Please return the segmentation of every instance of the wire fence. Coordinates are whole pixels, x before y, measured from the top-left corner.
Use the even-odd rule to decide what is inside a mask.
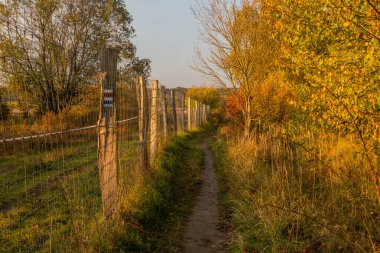
[[[196,110],[194,101],[187,103],[186,89],[168,90],[159,85],[149,87],[147,81],[141,78],[136,82],[131,82],[131,77],[124,74],[118,69],[114,69],[115,80],[109,80],[113,73],[107,73],[110,62],[105,61],[102,73],[107,77],[95,83],[90,82],[84,89],[84,95],[77,104],[56,113],[42,113],[35,108],[48,108],[48,102],[35,106],[26,98],[20,101],[17,95],[9,91],[0,98],[10,111],[6,117],[0,117],[0,252],[32,252],[36,251],[75,252],[76,245],[90,243],[90,232],[100,217],[112,218],[112,214],[117,211],[120,194],[127,191],[129,186],[133,183],[137,171],[143,168],[142,163],[146,163],[149,170],[149,159],[142,156],[143,149],[153,157],[150,143],[155,142],[159,145],[170,135],[198,126],[207,119],[201,115],[200,106]],[[108,120],[114,116],[114,125],[109,121],[102,121],[102,117]],[[142,96],[141,87],[146,89],[146,97]],[[5,115],[4,109],[0,106],[0,115]],[[145,130],[145,140],[140,137]],[[152,111],[152,104],[157,107]],[[204,114],[209,111],[204,107]],[[115,170],[111,170],[113,164]]]

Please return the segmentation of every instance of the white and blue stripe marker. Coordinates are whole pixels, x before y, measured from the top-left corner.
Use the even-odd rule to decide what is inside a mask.
[[[104,89],[104,107],[107,108],[113,107],[113,90],[110,90],[106,89],[105,91]]]

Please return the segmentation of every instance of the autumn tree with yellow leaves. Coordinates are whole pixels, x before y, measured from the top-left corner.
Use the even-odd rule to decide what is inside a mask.
[[[380,203],[380,173],[376,164],[380,153],[378,148],[380,101],[380,11],[380,2],[369,0],[321,0],[317,1],[283,0],[242,1],[211,0],[199,1],[195,13],[203,26],[202,39],[211,49],[209,56],[204,56],[198,51],[199,71],[212,77],[225,88],[231,88],[237,96],[242,97],[240,107],[244,119],[245,135],[249,136],[253,120],[272,122],[283,122],[295,115],[299,125],[307,125],[319,129],[348,134],[356,134],[363,148],[363,154],[371,165],[372,170],[371,174],[377,188],[377,193]]]
[[[214,108],[218,106],[221,98],[221,95],[220,90],[213,86],[205,86],[203,87],[193,87],[188,89],[186,95],[192,99],[202,103],[203,104],[210,106],[212,108]]]
[[[306,116],[305,120],[316,127],[335,132],[356,134],[363,148],[363,155],[371,165],[370,175],[376,187],[377,197],[380,204],[380,172],[377,165],[379,154],[378,148],[380,101],[380,49],[379,44],[380,12],[380,3],[376,1],[321,0],[317,1],[268,0],[263,2],[263,15],[273,22],[275,29],[272,33],[281,39],[282,51],[290,64],[285,66],[294,77],[295,87],[298,92],[298,100],[297,107]]]
[[[380,0],[243,0],[239,1],[205,0],[198,6],[209,15],[200,15],[204,30],[204,41],[212,48],[209,57],[200,57],[200,67],[203,73],[219,78],[222,86],[233,90],[237,98],[227,97],[228,112],[241,120],[230,121],[238,125],[244,120],[246,133],[250,131],[249,121],[258,120],[265,123],[267,127],[255,128],[252,135],[242,140],[236,136],[236,131],[220,131],[227,141],[219,143],[227,150],[221,157],[227,164],[225,171],[229,197],[231,201],[234,224],[235,246],[242,252],[379,252],[380,246],[379,214],[380,198],[380,8]],[[240,43],[246,40],[250,43]]]

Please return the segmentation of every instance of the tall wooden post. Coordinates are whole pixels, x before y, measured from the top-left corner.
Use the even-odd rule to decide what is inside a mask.
[[[187,110],[188,116],[187,114],[188,120],[188,129],[189,131],[192,127],[192,114],[191,109],[192,111],[191,104],[191,99],[192,98],[188,97],[188,106]]]
[[[143,170],[147,170],[149,165],[148,160],[148,154],[147,143],[146,139],[148,134],[148,97],[146,89],[146,85],[145,81],[143,77],[139,77],[138,80],[137,85],[137,89],[139,101],[138,108],[139,106],[139,130],[140,152],[140,169]]]
[[[199,108],[198,110],[199,105],[198,101],[195,101],[195,110],[194,108],[195,114],[194,112],[195,121],[194,119],[195,127],[198,128],[199,126],[199,114],[198,112]]]
[[[145,171],[148,167],[147,143],[146,138],[147,138],[148,124],[148,112],[147,108],[148,104],[147,95],[146,85],[145,81],[143,77],[138,77],[137,84],[137,93],[139,104],[138,103],[139,115],[139,130],[140,152],[140,169]]]
[[[184,131],[185,131],[185,96],[183,93],[181,96],[181,130]]]
[[[193,103],[194,107],[192,108],[193,116],[193,123],[192,125],[194,129],[195,127],[196,129],[197,125],[196,110],[197,104],[195,100]]]
[[[158,103],[158,82],[159,81],[156,80],[152,81],[152,88],[151,107],[150,128],[150,155],[151,161],[155,156],[157,151],[158,141],[158,109],[157,111]]]
[[[98,135],[98,164],[100,184],[101,186],[103,212],[106,218],[111,218],[117,206],[117,134],[116,95],[117,62],[118,58],[118,51],[114,49],[103,49],[101,63],[101,95],[99,120],[97,125]]]
[[[202,111],[203,105],[201,102],[199,105],[199,111],[200,125],[201,127],[203,124]]]
[[[203,114],[202,116],[203,104],[201,103],[200,102],[199,111],[200,125],[203,125]]]
[[[203,125],[203,119],[202,115],[203,105],[201,102],[199,105],[199,112],[200,126]]]
[[[167,138],[168,134],[168,129],[167,114],[167,110],[166,95],[166,91],[165,86],[161,86],[161,93],[162,111],[163,126],[164,138]]]
[[[203,123],[206,123],[207,122],[206,109],[207,107],[204,103],[202,106],[202,113]]]
[[[176,135],[177,135],[177,115],[176,108],[175,95],[175,91],[173,90],[171,90],[171,102],[173,117],[173,134]]]
[[[205,106],[205,105],[201,103],[201,107],[199,108],[199,112],[201,120],[202,126],[205,122],[203,115],[203,110]]]
[[[201,104],[202,103],[198,102],[198,108],[197,106],[198,111],[197,109],[198,119],[198,126],[199,128],[202,124],[201,113],[200,114],[201,110]]]

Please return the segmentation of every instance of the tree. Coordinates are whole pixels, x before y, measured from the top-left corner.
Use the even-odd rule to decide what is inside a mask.
[[[136,83],[136,78],[140,76],[141,76],[147,81],[151,73],[151,61],[148,59],[141,59],[137,57],[134,57],[133,59],[126,64],[125,64],[123,68],[121,68],[121,73],[119,73],[123,76],[123,80],[125,80],[129,83],[134,84]]]
[[[379,143],[377,138],[380,125],[378,119],[380,111],[380,60],[379,34],[380,18],[380,2],[369,0],[324,0],[316,1],[268,0],[263,2],[264,9],[272,19],[277,35],[282,38],[282,45],[291,64],[289,69],[294,76],[299,97],[298,108],[304,111],[308,121],[316,127],[342,133],[355,133],[362,144],[364,156],[370,165],[370,177],[374,184],[377,197],[380,204],[380,172],[376,164],[379,158]]]
[[[202,41],[209,46],[210,50],[209,56],[205,57],[200,50],[197,50],[198,62],[195,64],[200,72],[211,77],[224,88],[233,88],[235,96],[242,96],[244,104],[240,105],[244,120],[245,135],[248,136],[252,126],[253,114],[252,107],[255,100],[255,91],[265,80],[270,72],[274,70],[279,47],[275,39],[270,36],[268,23],[261,17],[260,12],[261,8],[258,1],[243,1],[213,0],[203,1],[199,0],[193,12],[203,27],[201,34]]]
[[[210,87],[204,87],[196,88],[198,87],[193,87],[187,90],[187,96],[203,104],[208,105],[212,108],[216,108],[218,105],[220,101],[221,97],[220,91],[211,85]]]
[[[120,56],[122,61],[131,62],[135,56],[135,48],[130,39],[134,31],[130,24],[132,20],[122,0],[97,0],[93,1],[79,0],[27,0],[23,1],[9,0],[6,6],[2,5],[0,12],[2,18],[0,22],[0,57],[3,61],[0,65],[1,70],[7,74],[12,92],[24,98],[27,104],[34,105],[41,112],[48,111],[58,113],[63,109],[79,102],[85,86],[94,81],[99,64],[100,52],[106,45],[116,48],[121,52]]]

